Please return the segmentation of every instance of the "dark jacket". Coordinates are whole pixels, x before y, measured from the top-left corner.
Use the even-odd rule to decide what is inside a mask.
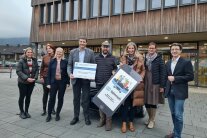
[[[55,57],[53,60],[52,58],[49,64],[48,70],[47,85],[50,85],[55,83],[56,69],[57,64],[57,60]],[[68,61],[64,59],[61,59],[60,64],[61,75],[61,79],[62,83],[69,84],[70,84],[69,77],[67,71],[67,67]]]
[[[36,58],[32,58],[32,71],[30,75],[29,67],[27,63],[27,59],[24,57],[20,59],[17,65],[16,72],[18,76],[18,82],[26,84],[28,84],[30,83],[26,80],[29,78],[34,78],[36,81],[38,78],[38,65],[37,60]]]
[[[166,83],[166,70],[165,65],[163,61],[161,56],[159,54],[152,62],[151,68],[152,78],[152,83],[155,84],[160,84],[160,87],[163,88],[165,87]],[[147,60],[145,57],[145,68],[148,69],[148,66],[146,66],[146,62]]]
[[[51,56],[47,54],[48,55],[43,56],[42,61],[41,67],[40,70],[40,78],[47,77],[48,72],[48,68],[50,61],[52,58],[52,56]]]
[[[171,83],[168,79],[167,81],[165,93],[165,96],[168,97],[170,95],[171,91],[171,89],[173,89],[173,93],[172,93],[175,97],[176,99],[183,100],[187,98],[188,98],[188,82],[193,80],[194,78],[193,67],[191,61],[180,57],[175,67],[173,74],[172,75],[171,68],[171,64],[172,60],[169,60],[166,64],[167,76],[174,76],[175,79],[176,80]]]
[[[95,57],[95,62],[97,65],[96,73],[95,82],[98,84],[105,84],[109,79],[112,75],[112,71],[117,69],[116,61],[115,57],[110,54],[108,54],[105,58],[102,54],[101,52],[98,57],[97,55],[96,59]]]

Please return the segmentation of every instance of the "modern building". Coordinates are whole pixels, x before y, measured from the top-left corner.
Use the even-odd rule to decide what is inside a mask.
[[[31,30],[31,34],[30,38],[32,43],[43,46],[48,43],[50,43],[56,46],[60,46],[64,48],[67,56],[71,49],[78,46],[78,38],[83,37],[88,38],[88,46],[96,52],[100,52],[100,45],[102,41],[107,40],[111,41],[112,52],[115,56],[119,57],[128,42],[131,41],[135,42],[139,46],[139,50],[144,53],[147,49],[147,44],[152,41],[156,42],[158,45],[159,52],[163,54],[163,58],[167,61],[170,57],[169,49],[169,45],[174,42],[178,42],[184,45],[183,55],[182,56],[191,60],[194,66],[195,80],[189,84],[191,85],[207,87],[207,0],[32,0],[31,3],[33,10]]]

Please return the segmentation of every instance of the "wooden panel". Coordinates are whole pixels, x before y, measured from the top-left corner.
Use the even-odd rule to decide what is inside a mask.
[[[179,25],[178,31],[179,33],[183,33],[194,32],[195,30],[195,6],[186,6],[184,7],[180,7],[178,17],[178,27]]]
[[[197,11],[197,17],[196,24],[197,32],[202,32],[207,31],[207,4],[200,4],[199,6],[198,4]]]
[[[69,36],[68,23],[69,22],[63,22],[65,23],[61,23],[61,40],[68,40]]]
[[[45,33],[45,41],[52,41],[53,37],[52,39],[52,24],[48,24],[47,26],[46,24]]]
[[[33,42],[38,42],[39,27],[40,18],[39,15],[39,10],[38,6],[34,6],[36,7],[33,7],[32,19],[31,26],[30,41]]]
[[[54,2],[52,1],[54,0],[33,0],[31,2],[32,7],[33,6],[42,4]],[[62,1],[60,0],[55,0],[53,1]]]
[[[45,25],[41,25],[40,27],[39,25],[39,31],[38,42],[43,42],[44,40],[45,35],[44,37],[45,34]]]
[[[120,37],[120,16],[112,16],[110,19],[110,24],[109,33],[109,37]]]
[[[147,19],[147,35],[154,35],[161,34],[161,10],[157,10],[155,11],[149,11]]]
[[[81,37],[86,38],[87,36],[87,26],[86,28],[87,24],[87,21],[86,20],[82,20],[78,22],[78,37],[80,38]]]
[[[143,13],[135,13],[134,18],[134,35],[137,36],[144,36],[146,33],[146,12],[141,12]]]
[[[60,29],[61,31],[60,27],[60,23],[57,23],[53,24],[53,41],[60,41]]]
[[[92,19],[88,20],[87,32],[87,36],[89,39],[92,38],[96,38],[97,36],[96,35],[98,31],[97,26],[97,19]]]
[[[77,28],[77,21],[72,21],[74,22],[69,22],[69,33],[70,39],[68,40],[76,40],[77,38],[78,31]]]
[[[98,37],[101,38],[107,38],[108,37],[109,27],[109,18],[107,17],[103,17],[105,18],[99,18],[98,21]]]
[[[168,9],[164,9],[163,11],[162,24],[162,34],[173,34],[178,33],[178,29],[177,14],[177,8],[172,8]]]
[[[122,37],[127,36],[133,36],[134,32],[134,30],[133,32],[134,28],[133,24],[134,26],[133,21],[133,14],[128,14],[126,15],[122,15],[121,22],[121,35]]]

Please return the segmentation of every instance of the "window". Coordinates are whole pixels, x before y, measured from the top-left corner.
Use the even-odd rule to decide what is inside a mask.
[[[54,5],[50,4],[48,6],[48,18],[47,22],[49,23],[53,23],[53,6]]]
[[[199,3],[206,2],[207,2],[207,0],[198,0]]]
[[[87,15],[87,11],[86,9],[87,3],[86,5],[87,0],[82,0],[81,11],[81,18],[84,19],[85,19]]]
[[[73,20],[77,20],[78,18],[78,0],[74,0],[73,5]]]
[[[61,3],[56,3],[55,6],[55,22],[60,22],[61,20]]]
[[[161,0],[150,0],[150,9],[160,9],[161,7]]]
[[[136,11],[142,11],[146,10],[146,0],[136,0]]]
[[[123,0],[113,0],[113,14],[120,14],[121,12],[121,8],[122,10],[121,5],[122,7],[121,1]]]
[[[192,0],[180,0],[180,4],[183,5],[188,4],[192,4],[196,1]]]
[[[101,6],[101,16],[104,16],[109,15],[109,0],[100,0],[102,1]]]
[[[40,23],[42,23],[42,24],[46,23],[46,6],[45,5],[41,5],[40,10],[41,14],[40,19]]]
[[[133,5],[133,0],[124,0],[124,10],[125,14],[127,12],[132,12],[134,8],[133,7],[134,3]]]
[[[98,7],[98,1],[100,0],[91,0],[91,17],[97,17],[98,15],[98,9],[99,5]]]
[[[164,7],[170,7],[178,5],[177,4],[177,0],[165,0],[164,3]]]
[[[64,2],[63,0],[63,21],[68,21],[69,19],[69,0],[65,0]]]

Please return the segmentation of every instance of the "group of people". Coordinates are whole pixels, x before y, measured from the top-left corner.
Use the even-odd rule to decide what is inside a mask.
[[[129,41],[120,59],[120,68],[125,64],[129,65],[134,70],[142,77],[143,81],[139,83],[130,95],[125,100],[120,107],[121,111],[121,120],[122,118],[121,132],[126,134],[127,130],[134,132],[135,128],[133,123],[135,112],[135,107],[145,105],[148,115],[148,119],[145,123],[150,130],[155,126],[155,118],[157,106],[160,102],[159,97],[164,94],[168,101],[172,117],[174,128],[170,134],[165,136],[168,138],[180,138],[181,136],[183,125],[183,116],[185,99],[188,98],[188,82],[194,79],[192,63],[190,61],[180,57],[182,50],[182,45],[178,43],[171,44],[170,49],[172,59],[165,64],[162,58],[162,56],[157,53],[157,45],[153,42],[149,43],[148,48],[148,53],[144,56],[140,53],[135,43]],[[81,105],[83,109],[85,124],[90,125],[91,124],[89,112],[89,107],[90,99],[89,95],[90,89],[90,80],[87,79],[75,78],[73,74],[74,66],[75,62],[89,63],[93,63],[97,64],[95,80],[98,91],[103,87],[110,78],[117,70],[117,64],[116,59],[110,52],[111,47],[109,41],[104,41],[101,45],[101,51],[98,56],[94,57],[94,53],[91,49],[87,48],[86,47],[88,41],[84,38],[79,39],[79,47],[70,51],[69,60],[64,59],[64,53],[63,49],[59,47],[56,49],[51,45],[46,45],[47,53],[43,58],[40,70],[40,80],[43,84],[43,100],[42,98],[43,106],[43,116],[47,114],[46,122],[49,122],[52,118],[51,114],[56,114],[55,120],[60,121],[60,114],[63,104],[65,91],[71,80],[73,92],[73,98],[74,116],[69,125],[74,125],[79,122],[80,106]],[[38,78],[38,67],[37,60],[33,56],[32,48],[27,48],[24,53],[24,57],[20,59],[17,68],[19,94],[20,92],[19,101],[20,117],[24,119],[32,117],[28,112],[30,101],[30,99],[35,83]],[[96,127],[101,127],[105,125],[105,130],[108,131],[112,130],[112,117],[106,116],[102,110],[99,110],[100,118],[99,123]],[[54,109],[55,108],[56,96],[58,92],[58,99],[56,113]],[[50,94],[48,104],[47,106],[48,96]],[[46,107],[48,107],[48,111],[46,111]],[[25,109],[24,106],[24,100],[25,102]]]

